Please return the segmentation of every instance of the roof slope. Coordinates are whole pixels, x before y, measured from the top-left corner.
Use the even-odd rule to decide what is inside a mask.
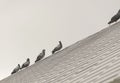
[[[120,83],[120,78],[116,78],[116,79],[110,82],[111,83]]]
[[[49,57],[23,70],[0,81],[0,83],[106,83],[113,80],[115,78],[119,77],[120,69],[120,22],[119,22],[104,29],[99,32],[88,37],[76,43]]]

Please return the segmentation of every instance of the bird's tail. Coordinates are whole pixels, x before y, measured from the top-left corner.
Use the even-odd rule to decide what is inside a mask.
[[[20,67],[21,70],[23,67]]]
[[[52,53],[53,54],[56,52],[53,50]]]
[[[13,74],[17,72],[13,71],[10,73]]]
[[[112,22],[113,21],[109,21],[108,24],[111,24]]]
[[[14,74],[12,71],[11,74]]]
[[[38,60],[35,60],[35,64],[37,61]]]

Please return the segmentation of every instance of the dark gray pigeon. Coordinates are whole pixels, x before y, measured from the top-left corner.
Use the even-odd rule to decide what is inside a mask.
[[[24,62],[21,68],[22,69],[29,66],[30,64],[30,59],[28,57],[25,63]]]
[[[112,17],[110,21],[107,23],[110,24],[116,22],[118,22],[116,21],[120,19],[120,8],[118,12],[118,13]]]
[[[36,60],[34,61],[36,62],[42,59],[45,55],[45,49],[43,49],[41,53],[38,55]]]
[[[12,74],[13,74],[19,71],[20,69],[20,64],[18,64],[11,73]]]
[[[60,40],[59,43],[52,51],[52,55],[53,54],[61,49],[62,49],[63,45],[62,47],[62,44]]]

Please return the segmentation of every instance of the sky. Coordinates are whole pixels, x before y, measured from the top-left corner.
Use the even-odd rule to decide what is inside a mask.
[[[46,49],[46,57],[50,56],[51,54],[52,49],[57,45],[59,40],[61,40],[63,44],[64,48],[90,35],[95,33],[108,26],[108,22],[111,18],[120,8],[120,0],[0,0],[0,80],[8,76],[9,76],[12,71],[17,65],[17,64],[21,64],[25,62],[26,58],[30,58],[31,62],[33,65],[36,58],[41,51],[42,49]]]

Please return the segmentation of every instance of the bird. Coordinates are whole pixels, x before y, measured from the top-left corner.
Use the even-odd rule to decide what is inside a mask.
[[[11,73],[12,74],[13,74],[19,71],[20,69],[20,64],[18,64]]]
[[[28,57],[25,63],[24,62],[21,68],[22,69],[29,66],[30,64],[30,59]]]
[[[55,52],[60,50],[60,48],[61,50],[63,46],[61,41],[59,41],[59,44],[52,50],[52,54],[56,53]]]
[[[109,24],[116,22],[118,22],[116,21],[120,19],[120,9],[119,9],[118,13],[114,15],[108,23]]]
[[[35,61],[35,63],[40,60],[45,56],[45,49],[42,50],[42,51],[37,57]]]

